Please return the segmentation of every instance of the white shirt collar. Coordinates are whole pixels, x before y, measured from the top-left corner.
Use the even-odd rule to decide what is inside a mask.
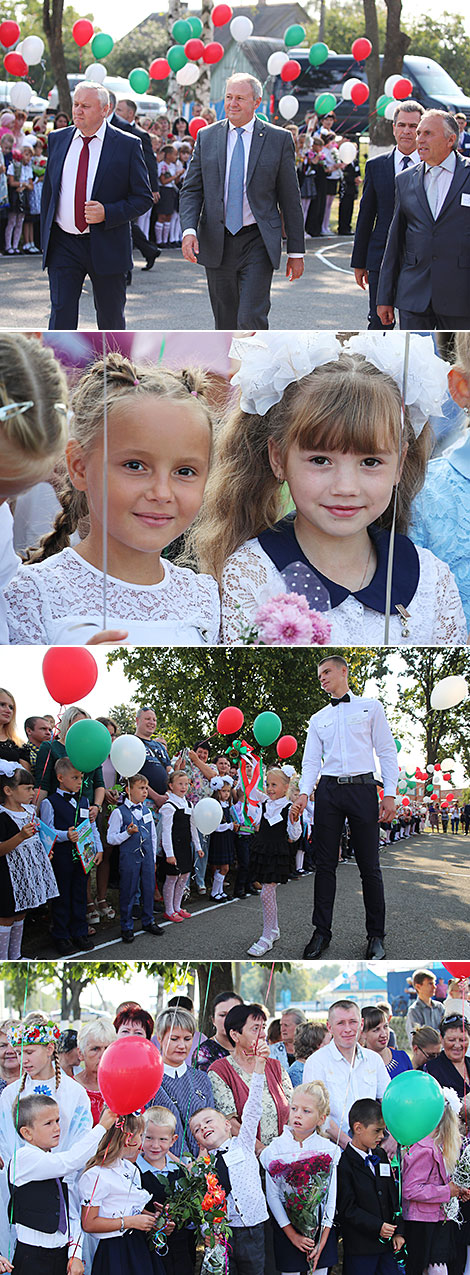
[[[99,128],[93,136],[97,138],[102,142],[104,139],[106,128],[106,120],[104,120]],[[78,137],[83,140],[83,136],[84,136],[80,130],[76,127],[74,135],[74,140]]]
[[[344,1054],[340,1051],[333,1040],[325,1048],[329,1048],[336,1060],[342,1060],[349,1068],[350,1064],[347,1058],[345,1058]],[[357,1042],[355,1053],[353,1057],[353,1065],[355,1065],[356,1061],[362,1061],[364,1057],[364,1051],[362,1046]]]
[[[67,800],[76,802],[76,795],[63,789],[59,787],[55,790],[58,794],[64,796]]]
[[[350,1145],[355,1152],[365,1161],[366,1157],[369,1153],[370,1152],[366,1152],[361,1149],[357,1147],[351,1142]]]
[[[237,127],[242,127],[245,133],[252,133],[254,128],[256,116],[254,115],[251,120],[247,123],[243,125],[239,126],[233,125],[229,120],[229,131],[235,131]]]
[[[180,1078],[186,1073],[187,1069],[187,1063],[185,1062],[175,1068],[165,1063],[164,1066],[164,1074],[165,1074],[172,1078]]]
[[[408,168],[412,165],[417,165],[420,161],[419,152],[415,149],[408,158],[411,160],[411,165],[405,166]],[[396,151],[397,160],[399,168],[401,169],[403,159],[407,158],[407,156],[399,150],[397,146]]]
[[[437,166],[433,166],[426,163],[426,173],[428,173],[433,167],[437,167],[442,170],[445,170],[453,174],[455,170],[456,162],[456,155],[454,150]]]

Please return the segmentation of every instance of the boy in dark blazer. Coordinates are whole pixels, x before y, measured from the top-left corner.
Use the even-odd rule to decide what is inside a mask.
[[[404,1245],[404,1226],[399,1210],[398,1191],[386,1153],[379,1145],[384,1135],[385,1127],[379,1101],[367,1098],[354,1102],[349,1113],[349,1123],[352,1136],[339,1161],[337,1173],[337,1215],[343,1238],[343,1275],[399,1275],[395,1256]]]

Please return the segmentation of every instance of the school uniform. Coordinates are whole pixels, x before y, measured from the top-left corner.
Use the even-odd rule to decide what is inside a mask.
[[[16,1228],[17,1242],[13,1257],[15,1275],[66,1275],[67,1263],[72,1256],[81,1259],[81,1228],[79,1212],[74,1192],[68,1191],[77,1171],[94,1155],[105,1130],[101,1125],[88,1130],[68,1151],[47,1152],[26,1142],[22,1144],[10,1162],[8,1171],[9,1199],[9,1215]]]
[[[252,868],[253,878],[263,884],[287,883],[290,873],[290,852],[289,841],[299,841],[302,832],[300,820],[292,824],[290,813],[292,804],[286,796],[274,800],[261,793],[262,811],[257,833],[254,838],[252,850]]]
[[[362,1152],[349,1143],[341,1155],[337,1172],[337,1216],[343,1239],[343,1275],[398,1275],[398,1269],[391,1245],[382,1243],[379,1233],[384,1222],[391,1223],[396,1222],[396,1234],[404,1236],[404,1224],[399,1212],[399,1200],[398,1191],[386,1153],[379,1147],[373,1155]]]
[[[167,1253],[162,1255],[162,1262],[166,1275],[193,1275],[194,1271],[196,1251],[194,1231],[184,1226],[175,1230],[164,1238],[168,1249]],[[163,1175],[169,1178],[171,1187],[176,1185],[180,1172],[179,1165],[166,1154],[164,1168],[156,1170],[146,1161],[142,1153],[138,1157],[136,1162],[141,1174],[142,1186],[151,1193],[152,1201],[163,1205],[167,1197],[165,1188],[157,1175]]]
[[[235,849],[233,807],[231,802],[221,802],[221,820],[217,829],[210,834],[208,862],[212,867],[217,868],[225,865],[232,866],[235,860]],[[235,827],[238,825],[235,816]]]
[[[164,855],[164,876],[172,876],[185,875],[191,872],[195,855],[201,848],[197,829],[194,819],[194,811],[187,799],[172,793],[168,798],[161,810],[161,842]],[[168,863],[168,857],[175,857],[176,861],[174,865]]]
[[[153,923],[153,908],[155,888],[156,833],[152,814],[143,803],[133,803],[127,797],[123,804],[112,812],[108,826],[107,839],[109,843],[120,847],[119,862],[119,884],[121,927],[122,935],[129,935],[134,933],[133,906],[139,883],[141,888],[142,916],[142,927],[147,930]],[[138,831],[130,834],[128,830],[131,824],[137,824]]]
[[[282,1187],[277,1180],[270,1177],[269,1166],[273,1161],[280,1160],[288,1165],[312,1155],[327,1154],[332,1160],[328,1190],[319,1212],[319,1219],[322,1227],[330,1227],[331,1231],[321,1254],[318,1265],[319,1272],[336,1264],[338,1258],[336,1236],[334,1229],[336,1198],[336,1180],[337,1166],[341,1153],[328,1139],[315,1132],[304,1139],[302,1143],[296,1141],[291,1130],[286,1125],[281,1134],[272,1141],[261,1153],[260,1160],[266,1170],[266,1193],[268,1205],[273,1218],[274,1232],[274,1250],[277,1270],[284,1272],[308,1272],[308,1257],[294,1246],[285,1233],[284,1229],[290,1222],[282,1201]]]
[[[56,943],[71,940],[78,943],[88,937],[87,908],[87,876],[73,844],[68,838],[68,829],[89,819],[89,800],[82,794],[76,797],[59,787],[41,803],[40,818],[57,834],[53,851],[52,864],[60,896],[52,901],[52,936]],[[91,825],[97,854],[102,850],[101,840],[94,821]]]
[[[232,1230],[229,1246],[228,1275],[261,1275],[264,1269],[265,1248],[264,1235],[264,1225],[269,1216],[261,1184],[258,1160],[255,1153],[255,1144],[261,1111],[264,1076],[256,1072],[252,1077],[249,1094],[243,1109],[240,1133],[235,1137],[229,1138],[217,1149],[215,1171],[221,1186],[226,1191],[227,1211],[227,1220]]]
[[[151,1200],[151,1193],[142,1187],[139,1168],[128,1160],[120,1159],[110,1165],[94,1166],[86,1170],[80,1177],[79,1186],[82,1207],[90,1204],[93,1195],[92,1205],[98,1207],[98,1217],[116,1218],[116,1229],[100,1236],[91,1270],[93,1275],[164,1275],[164,1268],[158,1254],[150,1250],[146,1233],[136,1230],[120,1230],[121,1218],[141,1213]]]

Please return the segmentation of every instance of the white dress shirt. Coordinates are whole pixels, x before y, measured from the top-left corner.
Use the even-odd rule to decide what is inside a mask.
[[[425,190],[429,202],[428,190],[434,188],[434,182],[436,182],[437,193],[436,196],[436,203],[434,209],[432,208],[434,219],[438,216],[445,200],[451,185],[455,171],[456,161],[456,156],[453,150],[440,165],[436,166],[426,165],[425,171],[424,184]],[[438,177],[431,176],[431,174],[435,174],[438,170]]]
[[[190,816],[190,825],[192,846],[197,855],[201,849],[198,831],[194,819],[194,810],[186,798],[171,792],[168,801],[162,806],[160,814],[161,824],[161,838],[163,850],[166,857],[174,857],[174,851],[172,837],[172,829],[175,812],[175,807]]]
[[[342,1150],[319,1133],[314,1132],[301,1142],[295,1139],[290,1128],[286,1125],[281,1134],[277,1137],[261,1152],[260,1160],[266,1170],[266,1196],[269,1207],[279,1226],[284,1229],[290,1222],[282,1201],[283,1188],[278,1179],[272,1179],[269,1173],[269,1166],[273,1161],[280,1160],[288,1165],[309,1155],[326,1154],[332,1159],[330,1182],[327,1195],[322,1204],[321,1215],[323,1227],[331,1227],[334,1222],[336,1203],[336,1169]]]
[[[100,1241],[122,1236],[127,1233],[120,1230],[120,1221],[123,1216],[130,1217],[141,1213],[152,1197],[151,1193],[142,1187],[139,1168],[128,1160],[119,1159],[111,1165],[94,1166],[83,1173],[79,1181],[80,1196],[82,1205],[89,1205],[93,1193],[93,1207],[98,1207],[98,1217],[115,1218],[119,1222],[116,1231],[99,1234]]]
[[[105,1131],[101,1124],[97,1124],[75,1142],[74,1146],[65,1151],[55,1150],[53,1154],[30,1144],[22,1144],[10,1164],[10,1178],[17,1188],[31,1182],[60,1178],[64,1179],[69,1188],[68,1227],[66,1232],[44,1233],[19,1223],[16,1224],[17,1240],[23,1243],[46,1249],[61,1248],[68,1244],[72,1255],[81,1259],[81,1225],[78,1207],[78,1200],[71,1188],[75,1175],[75,1171],[80,1170],[95,1153]]]
[[[364,1098],[372,1098],[380,1101],[391,1079],[380,1055],[357,1044],[352,1066],[332,1040],[329,1044],[318,1050],[307,1059],[304,1069],[303,1084],[317,1080],[322,1080],[328,1090],[331,1116],[344,1134],[349,1132],[349,1111],[356,1100]]]
[[[75,223],[75,191],[78,167],[83,145],[83,136],[77,128],[64,160],[59,196],[55,216],[55,220],[64,232],[76,235],[89,234],[89,226],[83,231],[79,230]],[[89,154],[86,189],[86,199],[90,200],[106,130],[106,121],[103,122],[90,142],[88,150]]]
[[[13,518],[8,504],[4,501],[0,506],[0,641],[1,645],[8,644],[9,638],[5,604],[3,597],[3,590],[15,575],[20,565],[20,559],[14,551],[13,540]]]
[[[156,858],[157,842],[155,825],[152,813],[145,805],[132,803],[127,797],[124,803],[132,811],[133,821],[138,825],[142,821],[150,832],[154,859]],[[109,820],[107,838],[109,844],[120,845],[124,843],[132,836],[137,834],[130,834],[127,828],[123,823],[120,807],[116,807],[112,812]]]
[[[321,770],[321,775],[340,776],[352,776],[376,771],[378,759],[382,776],[384,796],[395,796],[398,778],[398,763],[396,745],[382,705],[378,700],[356,696],[349,690],[350,703],[329,704],[311,717],[303,758],[300,794],[311,795]]]
[[[350,1145],[353,1151],[354,1151],[362,1158],[365,1163],[366,1157],[371,1154],[371,1152],[367,1152],[358,1147],[351,1141]],[[375,1165],[369,1162],[368,1167],[375,1179]]]
[[[415,149],[409,157],[412,163],[403,165],[403,160],[407,158],[396,146],[394,153],[394,168],[395,176],[399,173],[408,169],[420,162],[420,157],[418,151]]]
[[[68,842],[68,829],[56,829],[54,819],[55,812],[51,803],[46,797],[41,804],[39,813],[42,820],[55,834],[57,842]],[[68,801],[71,807],[71,827],[78,826],[85,820],[89,820],[89,807],[85,806],[79,807],[78,816],[76,816],[77,804],[76,798],[67,791],[58,787],[56,791]],[[97,852],[101,852],[103,848],[98,830],[96,825],[96,821],[90,821],[91,825],[93,840]]]
[[[255,1151],[257,1131],[262,1112],[262,1098],[265,1075],[253,1072],[249,1093],[243,1109],[240,1132],[237,1136],[227,1139],[218,1149],[222,1155],[230,1176],[231,1189],[227,1199],[227,1219],[231,1228],[251,1227],[267,1220],[268,1213],[261,1185],[259,1166]]]

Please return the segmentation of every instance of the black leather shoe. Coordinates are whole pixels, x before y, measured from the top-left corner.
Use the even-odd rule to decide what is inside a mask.
[[[135,937],[133,932],[129,931],[126,931],[121,933],[121,938],[124,943],[129,944],[133,942]]]
[[[246,888],[246,894],[249,895],[259,896],[260,892],[259,888],[258,890],[254,885],[248,885]]]
[[[317,931],[315,931],[310,941],[305,948],[303,954],[303,959],[317,959],[329,946],[331,940],[322,935]]]
[[[142,926],[143,930],[147,933],[158,936],[163,934],[163,929],[154,922],[149,925]]]
[[[132,285],[132,271],[127,271],[126,274],[125,281],[126,287],[128,287]]]
[[[246,893],[244,889],[236,891],[235,890],[232,897],[242,899],[246,897]]]
[[[385,950],[383,942],[381,938],[377,936],[369,937],[366,953],[366,959],[371,960],[382,960],[385,956]]]
[[[147,259],[146,264],[143,269],[147,271],[151,270],[156,260],[161,254],[161,250],[158,248],[153,251],[152,256]]]

